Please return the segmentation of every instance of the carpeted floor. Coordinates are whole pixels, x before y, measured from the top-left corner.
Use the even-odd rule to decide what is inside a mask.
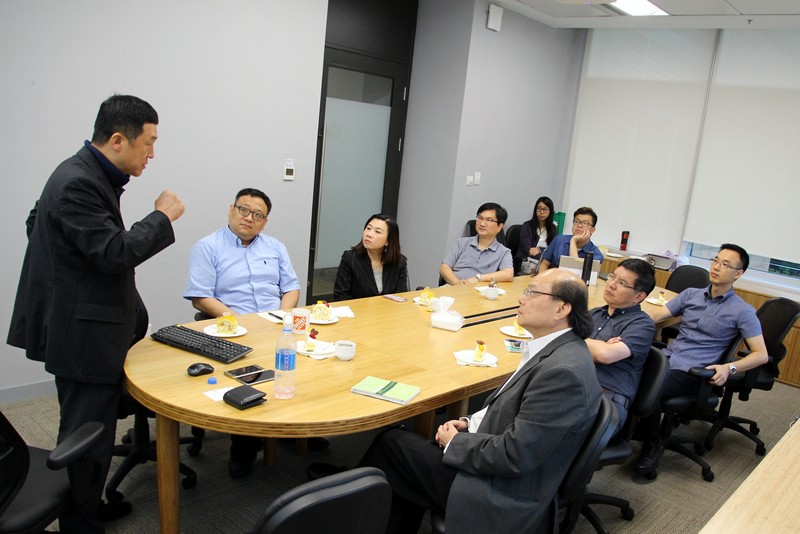
[[[610,531],[622,533],[657,532],[661,534],[697,532],[761,460],[750,441],[730,431],[724,431],[718,438],[714,450],[705,454],[715,474],[713,483],[703,481],[698,466],[674,453],[665,453],[657,480],[649,481],[634,475],[630,465],[607,468],[597,472],[591,485],[593,491],[621,496],[630,500],[637,516],[629,522],[622,519],[617,509],[602,506],[596,509]],[[199,457],[191,457],[183,450],[181,460],[197,471],[198,481],[196,488],[181,490],[181,531],[192,534],[249,532],[264,508],[279,494],[305,481],[307,465],[311,462],[324,462],[353,466],[363,454],[375,432],[330,438],[331,447],[325,451],[309,452],[305,458],[297,455],[291,442],[279,443],[277,464],[267,468],[258,462],[252,475],[244,479],[230,479],[227,473],[229,436],[208,431]],[[770,392],[755,392],[748,403],[735,402],[733,413],[757,419],[769,451],[786,431],[791,421],[800,411],[800,389],[779,384]],[[158,531],[158,511],[155,463],[148,463],[136,467],[119,488],[133,505],[135,511],[127,517],[107,524],[109,534],[138,534]],[[53,447],[58,423],[58,406],[54,395],[29,401],[4,405],[0,408],[30,444],[43,447]],[[594,533],[590,524],[581,518],[576,533]],[[708,427],[701,422],[679,431],[703,432]],[[121,436],[133,424],[131,419],[119,422],[118,432]],[[421,532],[430,533],[429,524],[425,521]],[[189,427],[182,427],[182,435],[189,435]],[[119,460],[115,459],[112,472]]]

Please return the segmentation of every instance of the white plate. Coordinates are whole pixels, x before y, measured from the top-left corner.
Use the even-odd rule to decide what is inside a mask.
[[[490,353],[484,352],[483,362],[474,362],[474,349],[471,350],[465,350],[454,352],[454,356],[460,364],[485,367],[496,366],[498,360],[497,357]]]
[[[624,256],[621,254],[610,252],[608,252],[604,255],[611,258],[621,258]]]
[[[315,357],[329,357],[334,355],[334,347],[333,343],[326,342],[317,340],[317,346],[314,351],[308,352],[305,347],[307,341],[301,341],[297,342],[297,353],[308,356]]]
[[[475,289],[482,295],[483,295],[488,286],[476,286]],[[498,295],[502,295],[507,294],[505,290],[501,288],[498,288]]]
[[[329,324],[333,324],[339,321],[339,317],[335,315],[332,315],[330,319],[326,320],[323,320],[317,319],[312,316],[310,316],[310,321],[309,319],[310,324],[323,325]]]
[[[651,297],[649,297],[645,299],[645,301],[651,304],[658,306],[664,306],[668,301],[661,301],[657,298]]]
[[[501,333],[511,337],[515,337],[519,338],[530,339],[534,337],[530,334],[526,329],[522,335],[517,333],[513,325],[507,325],[500,328]]]
[[[228,338],[231,337],[238,337],[243,335],[247,333],[247,329],[240,325],[237,326],[237,330],[233,334],[225,333],[221,333],[217,331],[216,324],[212,324],[205,327],[203,331],[207,334],[216,337]]]

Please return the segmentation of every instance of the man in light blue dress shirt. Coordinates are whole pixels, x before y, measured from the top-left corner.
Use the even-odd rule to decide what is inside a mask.
[[[196,309],[212,317],[250,313],[280,309],[288,311],[298,304],[300,286],[284,244],[274,238],[261,233],[265,227],[272,204],[267,195],[257,189],[247,188],[238,192],[228,212],[228,225],[197,241],[190,254],[189,274],[183,297],[190,300]],[[261,438],[232,435],[229,466],[229,474],[236,478],[249,474],[261,444]]]

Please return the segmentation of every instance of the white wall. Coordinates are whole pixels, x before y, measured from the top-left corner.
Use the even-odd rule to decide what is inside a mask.
[[[226,211],[238,189],[248,186],[264,189],[275,205],[266,230],[286,243],[301,283],[306,280],[318,116],[327,6],[326,0],[238,1],[232,4],[208,0],[140,1],[134,5],[96,0],[37,0],[5,0],[0,3],[0,116],[4,117],[0,138],[0,158],[4,162],[0,201],[7,230],[0,237],[4,258],[0,289],[0,330],[8,326],[25,245],[24,221],[47,178],[58,163],[76,152],[91,133],[99,102],[114,93],[134,94],[150,102],[161,116],[155,158],[141,177],[132,179],[121,201],[127,226],[149,213],[160,190],[170,188],[182,197],[188,209],[175,226],[177,243],[137,269],[137,282],[155,327],[192,318],[192,306],[182,299],[189,247],[198,239],[226,223]],[[0,402],[34,396],[49,388],[51,379],[39,363],[26,360],[22,351],[0,344]],[[295,158],[296,182],[281,181],[283,159]]]
[[[508,225],[530,219],[537,196],[548,195],[559,205],[563,191],[585,36],[582,30],[553,29],[505,9],[500,33],[485,29],[488,0],[476,0],[468,10],[463,1],[420,0],[401,187],[399,219],[404,250],[410,260],[412,285],[434,285],[438,279],[438,265],[455,239],[464,233],[466,221],[474,216],[480,203],[496,201],[509,211]],[[466,187],[466,176],[481,171],[481,186]]]

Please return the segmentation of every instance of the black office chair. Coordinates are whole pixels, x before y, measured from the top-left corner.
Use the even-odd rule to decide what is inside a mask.
[[[520,242],[521,225],[517,224],[509,227],[505,238],[505,246],[511,250],[513,261],[514,276],[520,273],[523,258],[517,258],[516,254],[518,250]]]
[[[85,423],[52,451],[27,446],[23,439],[0,411],[0,533],[39,533],[64,513],[69,506],[86,502],[88,488],[99,477],[100,465],[88,457],[89,451],[100,438],[105,426],[98,422]],[[88,480],[80,474],[90,472]]]
[[[730,415],[732,400],[736,393],[740,401],[747,401],[752,390],[757,389],[767,391],[772,389],[775,379],[780,375],[779,364],[786,355],[786,349],[782,342],[800,316],[800,303],[784,298],[773,298],[764,303],[757,311],[770,362],[743,373],[730,376],[723,387],[722,399],[716,413],[704,415],[704,419],[713,424],[704,441],[704,449],[712,450],[714,439],[723,428],[729,428],[747,437],[756,444],[755,454],[765,455],[766,447],[763,441],[757,437],[759,430],[757,423],[752,420]],[[742,357],[747,355],[749,351],[742,351],[737,355]],[[749,426],[749,430],[745,428],[745,424]]]
[[[393,494],[382,470],[371,467],[361,467],[308,482],[286,492],[273,501],[261,515],[252,534],[289,534],[320,531],[329,534],[372,534],[386,531]]]
[[[665,289],[672,292],[679,293],[688,288],[706,288],[710,283],[708,271],[700,267],[691,265],[681,265],[672,272],[666,284]],[[667,344],[669,340],[677,337],[679,330],[679,325],[669,325],[661,329],[661,341]]]
[[[120,444],[114,446],[112,455],[125,458],[106,484],[105,495],[109,503],[121,502],[124,498],[123,494],[118,491],[118,486],[133,468],[148,461],[156,461],[156,441],[150,439],[150,428],[149,419],[155,416],[154,412],[145,407],[133,398],[124,388],[120,398],[118,419],[124,419],[133,414],[134,424],[123,437]],[[189,444],[187,450],[191,456],[198,456],[202,447],[202,437],[193,436],[179,438],[179,444]],[[182,485],[185,489],[193,488],[197,482],[196,472],[181,462],[179,466],[180,472],[183,476]]]
[[[559,488],[559,510],[562,517],[558,526],[558,533],[568,533],[573,531],[583,508],[583,504],[586,488],[592,477],[602,453],[613,436],[616,428],[616,422],[617,412],[606,397],[602,395],[601,404],[595,422],[567,472]]]
[[[640,382],[635,399],[629,408],[627,421],[623,427],[613,438],[603,451],[598,462],[598,468],[610,465],[621,465],[634,454],[629,442],[633,436],[639,417],[644,417],[651,414],[659,400],[663,386],[669,373],[669,362],[665,355],[657,348],[651,347],[643,368]],[[620,508],[622,517],[629,521],[633,519],[635,513],[628,500],[617,497],[592,493],[585,494],[581,512],[594,527],[597,533],[605,534],[609,532],[590,506],[595,504],[611,505]]]
[[[664,414],[660,429],[660,438],[665,449],[677,452],[695,462],[700,466],[703,479],[709,482],[713,481],[714,475],[709,464],[701,456],[705,451],[702,438],[673,435],[673,429],[692,420],[703,419],[705,414],[714,411],[720,398],[708,379],[716,373],[713,369],[706,369],[702,367],[695,367],[689,370],[689,374],[698,379],[699,385],[696,395],[685,395],[661,399],[661,409]],[[742,338],[738,335],[730,343],[717,362],[728,362],[741,344]],[[651,480],[657,478],[657,469],[647,473],[642,473],[646,478]],[[692,450],[683,444],[690,444],[694,446]]]

